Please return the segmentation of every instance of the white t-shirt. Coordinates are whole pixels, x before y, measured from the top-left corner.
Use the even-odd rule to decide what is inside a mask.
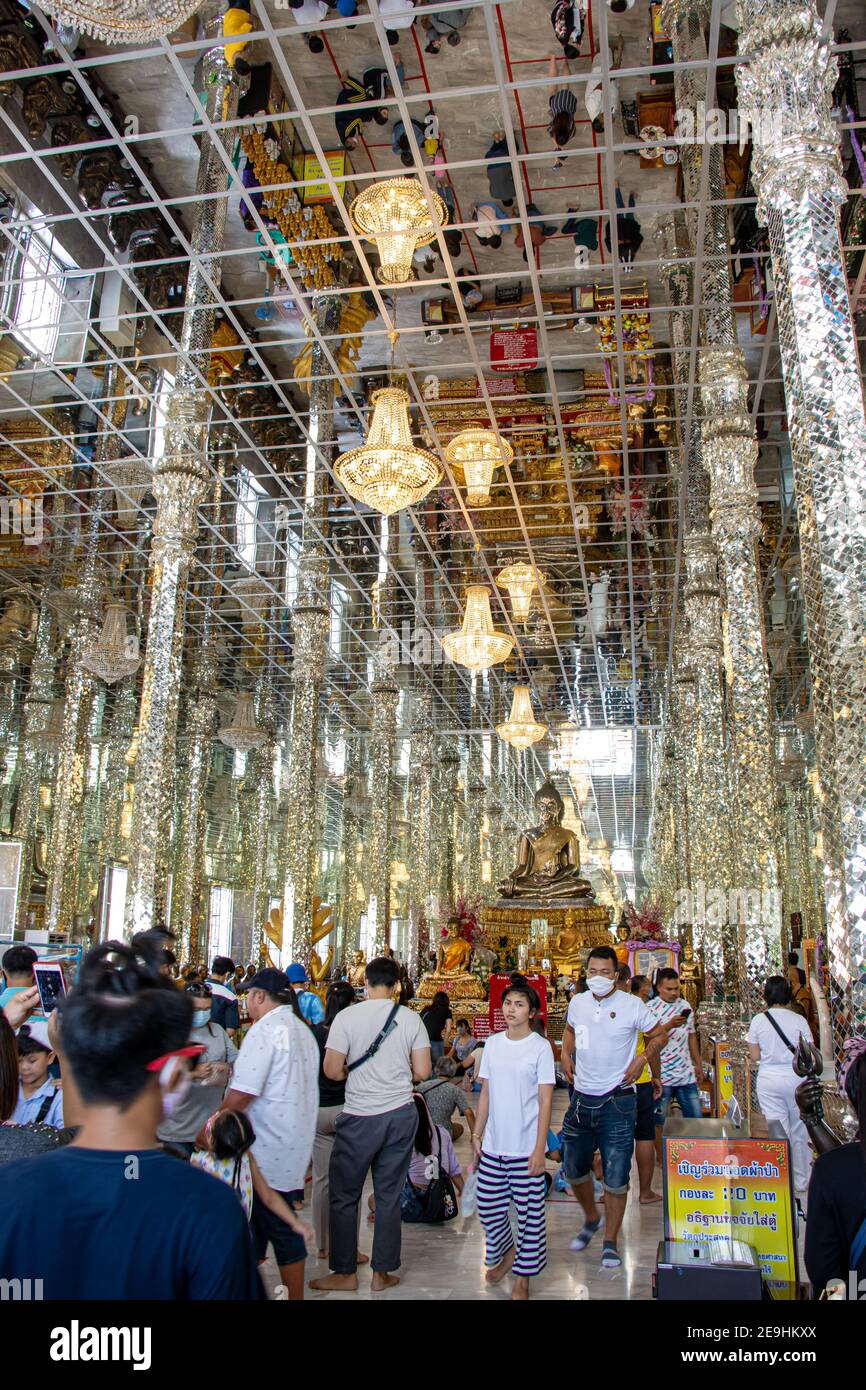
[[[533,1032],[521,1040],[510,1040],[505,1032],[491,1035],[485,1042],[476,1079],[488,1081],[489,1107],[488,1118],[481,1146],[486,1153],[501,1156],[529,1157],[536,1145],[539,1108],[539,1085],[555,1085],[553,1053],[549,1041]]]
[[[315,24],[324,19],[328,12],[328,6],[324,0],[305,0],[301,6],[291,11],[294,21],[300,25],[310,25]]]
[[[759,1013],[752,1018],[747,1037],[748,1042],[759,1045],[761,1054],[758,1073],[784,1073],[792,1077],[799,1084],[801,1080],[792,1069],[793,1055],[779,1037],[765,1013]],[[775,1022],[796,1049],[801,1035],[812,1041],[811,1031],[805,1018],[784,1007],[773,1007],[770,1011]]]
[[[319,1051],[314,1035],[306,1024],[298,1020],[291,1008],[286,1005],[273,1009],[254,1023],[245,1037],[234,1066],[230,1088],[255,1097],[246,1112],[257,1135],[252,1151],[266,1179],[279,1193],[303,1189],[314,1140],[318,1107]]]
[[[575,1032],[574,1073],[574,1087],[578,1092],[595,1096],[608,1094],[619,1086],[630,1064],[635,1058],[639,1033],[652,1031],[657,1021],[639,997],[615,989],[610,996],[598,1001],[590,991],[574,995],[568,1006],[567,1023]]]
[[[660,1076],[663,1085],[681,1086],[696,1083],[695,1069],[689,1051],[689,1036],[695,1033],[694,1015],[689,1005],[687,1022],[671,1031],[660,1055]],[[653,1014],[657,1023],[667,1023],[684,1012],[687,1003],[681,998],[667,1003],[657,996],[648,1001],[648,1007]]]
[[[379,11],[386,30],[396,30],[409,27],[414,23],[415,15],[414,0],[379,0]]]
[[[402,1005],[397,1012],[394,1027],[374,1056],[349,1073],[346,1083],[345,1113],[357,1115],[379,1115],[411,1103],[413,1091],[411,1052],[430,1048],[430,1039],[418,1014]],[[326,1045],[328,1049],[345,1055],[349,1064],[363,1055],[384,1026],[394,1004],[387,998],[363,1001],[341,1011],[331,1024]]]

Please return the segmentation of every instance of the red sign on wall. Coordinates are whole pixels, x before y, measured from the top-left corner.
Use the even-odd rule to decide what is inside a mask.
[[[538,354],[537,331],[533,329],[505,329],[492,332],[490,338],[490,363],[493,370],[501,372],[533,370],[538,364]]]
[[[503,1031],[506,1025],[501,1007],[503,993],[511,982],[511,973],[491,974],[489,981],[489,1025],[491,1033]],[[541,1015],[546,1027],[547,1021],[547,981],[545,976],[533,974],[525,977],[539,996],[541,1003]]]

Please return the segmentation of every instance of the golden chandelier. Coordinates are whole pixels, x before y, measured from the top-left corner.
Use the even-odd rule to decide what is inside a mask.
[[[349,216],[356,230],[367,239],[375,241],[380,259],[376,277],[385,284],[404,284],[412,278],[412,261],[416,248],[434,241],[438,228],[445,226],[448,216],[446,204],[436,193],[429,192],[437,224],[433,226],[424,188],[416,178],[395,178],[370,185],[354,198],[349,209]]]
[[[504,568],[496,577],[496,582],[507,589],[511,601],[514,620],[524,623],[528,620],[533,595],[536,588],[545,582],[545,577],[535,566],[523,561],[518,561]]]
[[[389,386],[376,391],[371,398],[375,408],[365,444],[341,454],[335,462],[335,475],[348,494],[385,516],[420,502],[441,480],[444,470],[435,455],[415,446],[412,440],[408,409],[410,398],[405,389]]]
[[[494,629],[489,600],[489,589],[483,585],[472,585],[467,588],[466,605],[461,631],[446,634],[442,639],[442,646],[449,659],[474,671],[485,669],[507,659],[514,647],[514,641],[510,636]]]
[[[511,464],[513,457],[513,449],[507,441],[499,438],[493,429],[468,429],[461,432],[451,440],[444,450],[445,458],[455,470],[459,481],[464,479],[467,489],[467,505],[471,507],[486,507],[490,501],[490,489],[495,468]]]
[[[542,739],[548,732],[547,726],[535,720],[531,700],[530,690],[527,685],[519,684],[514,687],[512,705],[508,720],[496,726],[496,731],[502,741],[522,752]]]

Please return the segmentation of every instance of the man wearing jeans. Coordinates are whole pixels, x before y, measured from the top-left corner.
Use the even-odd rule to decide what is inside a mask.
[[[685,1118],[698,1118],[702,1116],[699,1088],[704,1072],[691,1006],[680,995],[680,983],[678,973],[672,968],[663,968],[656,973],[657,996],[649,1001],[648,1007],[658,1024],[667,1025],[675,1019],[684,1018],[684,1026],[673,1031],[661,1054],[660,1063],[663,1092],[656,1104],[656,1127],[663,1126],[672,1097],[676,1099]]]
[[[374,1239],[371,1259],[373,1292],[397,1285],[401,1251],[401,1219],[400,1198],[412,1154],[418,1122],[412,1086],[431,1076],[430,1040],[418,1014],[394,1003],[394,993],[400,977],[398,962],[382,956],[366,966],[367,999],[337,1014],[329,1028],[323,1065],[325,1075],[332,1081],[346,1080],[345,1107],[336,1122],[335,1138],[329,1167],[330,1209],[329,1275],[311,1281],[310,1288],[328,1291],[357,1291],[357,1213],[367,1172],[372,1171],[375,1211]]]
[[[617,956],[612,946],[593,947],[587,960],[587,992],[573,996],[568,1009],[562,1045],[561,1070],[575,1090],[563,1124],[563,1170],[584,1210],[584,1225],[571,1244],[571,1250],[584,1251],[602,1222],[593,1194],[592,1165],[596,1149],[601,1151],[605,1197],[605,1233],[601,1266],[616,1269],[622,1262],[616,1244],[625,1209],[634,1145],[636,1110],[635,1081],[666,1041],[667,1033],[638,995],[626,994],[617,988]],[[638,1034],[644,1032],[646,1050],[636,1057]]]

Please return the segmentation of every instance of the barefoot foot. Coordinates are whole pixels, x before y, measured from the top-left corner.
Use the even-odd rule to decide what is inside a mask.
[[[356,1257],[358,1265],[364,1265],[369,1263],[370,1257],[366,1254],[359,1250]]]
[[[371,1290],[374,1292],[381,1291],[395,1286],[399,1284],[400,1280],[398,1276],[391,1274],[374,1271],[372,1276],[371,1285]]]
[[[527,1276],[516,1276],[514,1282],[511,1295],[512,1300],[528,1300],[529,1296],[529,1280]]]
[[[332,1273],[328,1275],[309,1281],[308,1288],[323,1291],[357,1291],[358,1287],[357,1274],[345,1274]]]
[[[662,1201],[662,1195],[652,1190],[648,1191],[650,1192],[640,1194],[639,1201],[640,1204],[654,1204]]]
[[[515,1256],[515,1250],[513,1246],[498,1264],[488,1269],[485,1276],[486,1282],[493,1284],[499,1283],[509,1272]]]

